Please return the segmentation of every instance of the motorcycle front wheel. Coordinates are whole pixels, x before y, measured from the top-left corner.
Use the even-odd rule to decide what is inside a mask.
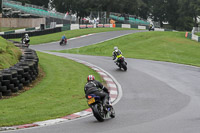
[[[113,118],[115,118],[115,111],[113,107],[111,107],[110,113],[110,117]]]

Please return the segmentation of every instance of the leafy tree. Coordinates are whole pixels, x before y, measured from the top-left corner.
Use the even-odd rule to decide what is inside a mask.
[[[167,0],[151,0],[150,9],[150,16],[153,20],[154,21],[160,22],[161,27],[163,27],[163,22],[166,22],[167,21],[166,16],[167,13],[166,8]]]
[[[186,30],[191,31],[193,24],[193,11],[194,13],[193,8],[192,10],[190,6],[191,2],[190,0],[179,0],[178,3],[179,3],[179,7],[178,12],[179,16],[177,20],[177,26],[178,30]]]
[[[198,23],[197,20],[200,15],[200,0],[190,0],[190,5],[189,6],[192,13],[192,15],[194,19],[194,27],[198,27]]]
[[[177,18],[179,18],[178,9],[177,7],[179,7],[178,0],[168,0],[166,3],[166,19],[172,27],[174,29],[178,28],[177,27],[178,21],[177,23]]]
[[[0,0],[0,14],[2,11],[2,7],[1,9],[2,3],[2,1]]]

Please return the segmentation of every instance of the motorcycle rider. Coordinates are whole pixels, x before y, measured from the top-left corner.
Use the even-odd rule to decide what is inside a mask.
[[[115,46],[114,48],[113,55],[113,60],[116,60],[114,62],[118,65],[119,65],[118,58],[122,57],[122,52],[118,49],[119,48]],[[127,65],[126,61],[125,62]]]
[[[61,43],[64,43],[62,42],[66,43],[67,39],[65,35],[66,34],[64,34],[61,39]]]
[[[112,106],[109,103],[109,92],[107,88],[102,85],[99,81],[95,80],[95,77],[93,75],[89,75],[87,78],[87,82],[84,88],[86,98],[87,98],[89,94],[94,94],[98,96],[100,96],[100,97],[103,102],[103,106],[106,111],[107,107]]]
[[[152,30],[154,31],[154,25],[152,24],[150,24],[149,29],[149,31]]]
[[[24,44],[28,46],[28,44],[30,41],[29,35],[27,33],[22,37],[21,42],[22,40],[22,44]]]

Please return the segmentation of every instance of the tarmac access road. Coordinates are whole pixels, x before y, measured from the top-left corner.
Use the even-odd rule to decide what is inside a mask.
[[[129,133],[199,133],[200,131],[200,68],[196,67],[172,63],[146,60],[133,59],[127,58],[128,66],[128,70],[125,72],[117,68],[111,57],[79,55],[60,53],[51,53],[59,56],[76,58],[93,64],[103,69],[112,75],[121,85],[123,94],[119,102],[114,105],[116,113],[116,118],[107,120],[103,122],[99,122],[92,116],[68,122],[65,122],[49,126],[45,126],[12,131],[8,132],[25,133],[89,133],[93,132],[104,133],[120,133],[124,132]],[[82,38],[69,41],[69,46],[64,47],[67,48],[72,48],[72,45],[76,47],[95,43],[100,41],[109,39],[110,32],[106,33],[100,33]],[[55,43],[52,43],[45,49],[44,45],[30,46],[34,49],[39,50],[59,50],[63,47]],[[124,30],[119,32],[112,32],[112,38],[124,34]],[[134,33],[138,31],[126,31]]]

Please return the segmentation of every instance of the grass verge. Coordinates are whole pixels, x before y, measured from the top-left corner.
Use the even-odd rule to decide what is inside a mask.
[[[141,33],[133,34],[121,37],[120,38],[104,42],[99,44],[87,46],[85,47],[67,50],[63,50],[59,52],[66,53],[85,54],[89,55],[108,56],[112,56],[113,47],[118,46],[121,51],[122,51],[124,56],[128,58],[134,58],[143,59],[154,60],[165,61],[184,64],[192,65],[196,66],[200,66],[200,45],[197,41],[193,41],[184,37],[185,33],[183,32],[145,32]]]
[[[0,38],[0,70],[3,69],[8,68],[13,65],[17,63],[19,58],[21,54],[21,52],[19,48],[15,47],[12,43],[7,41],[1,37]]]
[[[22,28],[18,28],[6,27],[0,27],[0,32],[12,31],[15,30],[20,29],[24,29]]]
[[[30,44],[33,45],[39,44],[52,42],[59,41],[64,34],[66,34],[66,36],[68,39],[71,38],[83,35],[94,33],[105,32],[112,31],[129,30],[133,30],[135,29],[123,28],[89,28],[87,29],[73,30],[65,31],[57,33],[49,34],[48,35],[36,36],[29,38],[31,39]],[[12,40],[20,42],[21,38],[17,38],[19,39],[12,39]]]
[[[0,126],[7,126],[24,124],[56,118],[68,115],[69,114],[80,111],[89,107],[84,96],[84,91],[83,89],[86,82],[86,79],[89,74],[95,75],[96,79],[101,81],[100,76],[93,70],[84,65],[80,64],[68,59],[55,56],[43,53],[37,52],[40,60],[40,65],[44,71],[46,75],[41,82],[31,89],[15,97],[8,99],[0,100]]]
[[[200,36],[200,32],[196,33],[195,34],[199,36]]]

